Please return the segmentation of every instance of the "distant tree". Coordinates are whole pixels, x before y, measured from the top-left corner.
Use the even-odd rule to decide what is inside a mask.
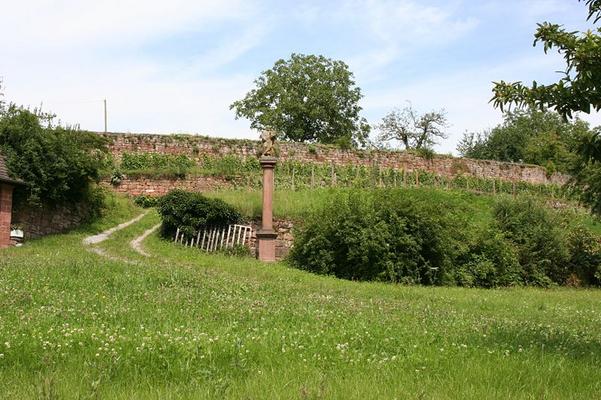
[[[381,122],[377,127],[380,132],[378,136],[378,141],[383,142],[388,142],[394,140],[398,141],[403,145],[405,149],[430,149],[433,145],[437,143],[437,138],[447,139],[447,134],[443,131],[448,125],[445,110],[433,111],[421,115],[417,112],[410,105],[402,109],[395,109],[384,116]]]
[[[530,109],[526,110],[517,110],[505,113],[504,122],[491,130],[480,133],[466,133],[457,148],[460,154],[465,157],[481,159],[488,159],[511,162],[522,162],[544,166],[550,171],[557,171],[568,172],[576,156],[574,152],[581,138],[586,136],[590,131],[587,123],[581,120],[570,122],[565,121],[558,113]]]
[[[0,78],[0,116],[5,113],[6,108],[5,105],[3,89],[3,81],[1,77]]]
[[[355,85],[352,74],[344,62],[330,59],[323,56],[292,54],[289,60],[279,59],[272,68],[263,72],[255,81],[256,88],[247,93],[243,99],[236,101],[229,107],[235,111],[236,118],[244,117],[251,121],[251,128],[260,130],[272,129],[278,132],[279,139],[300,142],[316,142],[349,146],[363,145],[368,137],[369,127],[366,120],[359,115],[362,108],[358,105],[362,96],[360,88]]]

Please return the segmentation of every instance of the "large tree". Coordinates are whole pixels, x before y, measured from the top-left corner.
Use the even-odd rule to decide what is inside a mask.
[[[272,68],[263,72],[255,81],[256,88],[247,93],[244,98],[233,103],[230,108],[234,110],[237,118],[243,117],[251,120],[251,128],[260,130],[269,129],[277,131],[280,139],[301,142],[335,143],[350,146],[356,146],[364,143],[369,133],[369,126],[366,120],[359,115],[362,108],[358,105],[362,96],[360,88],[356,86],[352,73],[344,62],[330,59],[323,56],[292,54],[288,60],[279,59]]]
[[[601,111],[601,28],[584,32],[567,31],[560,25],[547,22],[539,24],[535,36],[534,46],[542,42],[545,53],[555,48],[565,59],[566,67],[562,77],[558,82],[547,85],[539,85],[535,80],[530,87],[519,82],[509,83],[502,81],[494,84],[492,103],[502,110],[504,106],[515,105],[519,107],[526,105],[542,109],[553,108],[566,119],[571,118],[575,112],[590,113],[591,109]],[[583,194],[583,199],[597,214],[601,214],[601,132],[597,129],[581,138],[577,151],[580,161],[574,165],[572,172],[575,185]],[[588,20],[592,20],[596,25],[601,19],[601,0],[578,0],[585,2],[588,8]]]
[[[520,82],[509,83],[502,81],[494,83],[492,103],[503,110],[504,106],[516,105],[521,106],[527,105],[542,108],[553,108],[564,117],[572,117],[574,112],[581,112],[590,113],[591,109],[601,111],[601,36],[598,34],[601,30],[581,32],[568,32],[561,25],[547,22],[539,23],[535,36],[534,46],[542,42],[544,53],[555,48],[563,56],[566,62],[566,68],[558,82],[546,85],[538,84],[535,80],[530,87]],[[596,23],[601,19],[601,0],[585,0],[589,10],[589,18]]]
[[[445,129],[448,125],[445,112],[444,110],[436,111],[432,111],[424,114],[420,114],[410,105],[402,109],[394,109],[384,116],[381,122],[377,127],[380,132],[378,136],[378,141],[382,142],[386,142],[395,140],[401,143],[405,149],[429,149],[435,144],[439,138],[445,139],[447,136]]]

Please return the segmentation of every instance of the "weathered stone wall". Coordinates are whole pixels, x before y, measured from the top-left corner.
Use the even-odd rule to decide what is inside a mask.
[[[332,146],[291,143],[279,143],[279,159],[283,161],[292,160],[311,163],[322,163],[340,165],[361,165],[368,166],[377,165],[383,168],[392,168],[409,172],[418,170],[431,172],[441,176],[450,177],[461,174],[484,178],[494,178],[509,181],[522,181],[534,184],[563,184],[568,177],[560,174],[547,175],[546,170],[540,166],[460,158],[441,155],[436,155],[430,160],[411,153],[398,151],[377,151],[343,150]],[[110,139],[110,151],[118,159],[123,152],[158,152],[170,154],[184,154],[197,159],[203,156],[214,156],[235,155],[245,157],[256,157],[259,141],[219,139],[189,135],[162,135],[109,133],[104,135]]]
[[[276,244],[276,260],[282,260],[288,255],[293,244],[293,239],[292,231],[294,227],[294,222],[290,220],[275,218],[273,222],[274,231],[277,233]],[[253,229],[250,244],[252,254],[256,256],[257,248],[256,232],[261,228],[261,220],[256,220],[251,223]]]
[[[89,218],[90,212],[87,206],[79,204],[69,206],[47,207],[38,208],[34,207],[18,207],[13,208],[12,217],[12,225],[19,225],[23,228],[25,239],[32,239],[51,234],[62,233],[75,228],[79,226]]]
[[[133,196],[144,195],[156,197],[163,196],[173,189],[181,189],[191,191],[203,192],[232,187],[231,183],[223,179],[217,177],[203,176],[194,176],[185,178],[148,178],[144,177],[134,178],[125,178],[117,185],[113,185],[108,181],[101,182],[104,186],[118,193],[127,194]]]

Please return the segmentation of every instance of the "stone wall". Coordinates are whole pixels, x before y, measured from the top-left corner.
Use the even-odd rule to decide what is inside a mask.
[[[11,232],[12,217],[13,185],[5,183],[0,183],[0,248],[11,246],[10,230]]]
[[[13,208],[12,217],[12,225],[19,225],[23,228],[25,239],[32,239],[51,234],[62,233],[68,231],[77,227],[89,219],[90,214],[89,209],[84,205],[76,204],[71,206],[45,207],[40,208],[32,207],[18,207],[18,205]]]
[[[194,176],[185,178],[148,178],[144,177],[134,178],[125,178],[117,185],[112,185],[108,180],[103,182],[102,185],[118,193],[127,194],[133,196],[144,195],[156,197],[165,195],[172,189],[180,189],[198,192],[203,192],[232,187],[231,183],[226,180],[217,177],[203,176]]]
[[[492,178],[510,181],[522,181],[534,184],[563,184],[567,179],[566,175],[556,174],[548,176],[545,169],[540,166],[460,158],[436,154],[431,160],[417,155],[401,151],[377,151],[343,150],[333,146],[319,145],[309,145],[283,142],[278,144],[279,150],[278,158],[283,161],[292,160],[301,162],[347,165],[379,166],[383,168],[392,168],[410,172],[418,170],[431,172],[441,176],[450,177],[461,174],[484,178]],[[184,154],[196,159],[206,156],[215,156],[234,155],[244,157],[256,157],[259,141],[220,139],[190,135],[165,135],[108,133],[103,135],[109,139],[111,152],[117,159],[125,152],[158,152],[170,154]]]
[[[276,244],[276,260],[283,260],[289,253],[293,243],[293,239],[292,231],[294,227],[294,222],[290,220],[275,218],[273,222],[274,231],[277,233]],[[253,231],[251,238],[250,245],[252,254],[256,256],[257,248],[256,232],[261,228],[261,220],[254,220],[251,224]]]

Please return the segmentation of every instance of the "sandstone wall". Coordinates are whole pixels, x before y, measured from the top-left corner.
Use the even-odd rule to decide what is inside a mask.
[[[273,222],[274,229],[277,234],[276,243],[276,260],[283,260],[289,253],[293,243],[293,239],[292,231],[294,227],[294,222],[290,220],[276,218]],[[253,229],[250,244],[252,254],[256,256],[257,248],[256,232],[261,228],[261,220],[256,220],[251,223]]]
[[[169,179],[163,178],[159,179],[142,177],[138,178],[125,178],[117,185],[113,185],[106,181],[102,182],[102,185],[118,193],[127,194],[133,196],[144,195],[156,197],[163,196],[173,189],[181,189],[189,191],[194,191],[203,192],[232,187],[231,183],[223,179],[207,176],[194,176],[185,178],[175,178]]]
[[[25,239],[32,239],[51,234],[62,233],[68,231],[77,227],[89,219],[90,212],[87,206],[80,204],[76,204],[71,206],[45,207],[40,208],[34,207],[14,207],[12,214],[12,225],[19,225],[23,228]]]
[[[410,153],[398,151],[378,151],[344,150],[332,146],[291,143],[279,143],[279,159],[283,161],[290,160],[305,162],[344,165],[348,164],[369,166],[378,165],[383,168],[392,168],[411,172],[417,170],[426,171],[447,177],[463,174],[483,178],[494,178],[509,181],[522,181],[534,184],[563,184],[568,177],[560,174],[547,175],[546,170],[539,166],[459,158],[441,155],[428,159]],[[158,152],[172,154],[184,154],[197,159],[203,156],[213,156],[234,155],[244,157],[256,157],[259,141],[220,139],[189,135],[162,135],[110,133],[105,135],[110,141],[110,151],[118,159],[123,152]]]

